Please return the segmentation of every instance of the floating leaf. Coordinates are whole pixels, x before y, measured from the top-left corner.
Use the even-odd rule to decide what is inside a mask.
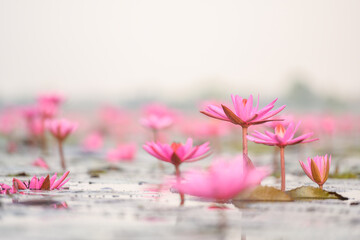
[[[267,186],[259,186],[255,188],[255,189],[248,193],[242,194],[239,195],[234,198],[235,202],[238,200],[243,201],[263,201],[267,202],[267,201],[271,202],[276,201],[293,201],[293,199],[287,194],[276,188]]]
[[[357,174],[350,172],[343,172],[345,173],[331,174],[330,173],[329,178],[342,179],[357,179],[359,174]]]
[[[294,199],[297,200],[303,200],[322,199],[333,199],[346,200],[349,198],[344,197],[339,194],[335,192],[330,192],[323,190],[322,189],[310,186],[304,186],[285,192],[288,194]]]
[[[18,172],[20,173],[11,174],[7,174],[6,177],[25,177],[30,176],[28,173],[24,172]]]

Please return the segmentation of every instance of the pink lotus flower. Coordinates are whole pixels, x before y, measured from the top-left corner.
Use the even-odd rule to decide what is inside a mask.
[[[234,111],[222,103],[221,106],[213,105],[209,105],[205,110],[200,112],[210,117],[230,122],[234,124],[242,126],[243,154],[248,155],[247,142],[247,128],[252,125],[260,124],[271,121],[278,121],[281,119],[270,119],[275,115],[284,109],[286,105],[284,105],[276,110],[271,110],[274,106],[276,99],[262,109],[258,110],[259,98],[256,107],[253,107],[253,98],[252,94],[248,99],[244,99],[237,95],[231,95],[232,100],[234,107]],[[251,161],[249,161],[248,164],[253,165]]]
[[[0,112],[0,135],[9,136],[16,128],[18,124],[17,121],[18,120],[16,111],[13,109],[7,109],[4,111]]]
[[[174,121],[172,117],[168,116],[148,115],[150,116],[145,117],[140,119],[140,124],[141,124],[149,129],[158,130],[164,129],[170,127],[173,123]]]
[[[136,145],[134,144],[126,144],[124,145],[117,145],[119,146],[115,149],[110,150],[107,154],[107,161],[112,162],[129,161],[133,161],[136,153]]]
[[[38,178],[35,175],[30,181],[24,182],[23,182],[16,178],[13,179],[13,185],[15,189],[20,190],[27,190],[25,189],[34,190],[48,190],[61,189],[63,185],[69,181],[70,180],[66,178],[70,172],[68,171],[63,174],[63,175],[60,179],[56,180],[57,176],[57,172],[50,178],[48,174],[44,179],[44,177]]]
[[[322,189],[323,185],[326,181],[328,179],[329,171],[331,163],[331,154],[329,157],[326,155],[324,156],[317,156],[313,158],[308,157],[307,162],[307,164],[304,162],[299,161],[301,166],[308,177],[313,181],[318,184],[321,189]]]
[[[37,98],[38,103],[42,104],[43,103],[52,103],[56,105],[60,105],[59,104],[64,101],[64,96],[60,94],[56,93],[42,93],[44,94],[40,94]]]
[[[185,135],[193,136],[199,139],[202,139],[217,138],[226,134],[230,131],[228,125],[223,122],[215,121],[214,122],[211,118],[210,120],[212,121],[205,121],[194,118],[192,118],[188,120],[184,122],[183,121],[182,130]]]
[[[82,148],[86,151],[93,152],[98,150],[102,148],[104,140],[103,139],[103,135],[98,132],[93,132],[84,139],[82,143]]]
[[[169,109],[165,106],[161,104],[152,103],[144,107],[143,111],[144,115],[145,116],[140,119],[140,124],[147,128],[148,128],[153,131],[154,135],[154,141],[158,141],[158,131],[165,129],[169,127],[174,123],[175,119],[175,115],[173,111]]]
[[[252,136],[247,136],[248,139],[256,143],[259,143],[271,146],[275,146],[284,147],[288,145],[292,145],[300,143],[306,143],[318,140],[317,138],[315,139],[307,139],[313,135],[313,133],[312,132],[304,134],[294,138],[294,136],[300,124],[300,122],[295,126],[294,127],[294,123],[290,123],[287,128],[286,130],[283,125],[279,123],[275,128],[275,133],[270,133],[272,132],[265,131],[265,135],[257,131],[253,131]]]
[[[199,160],[208,156],[210,148],[208,147],[209,143],[207,142],[199,146],[193,146],[193,140],[190,138],[188,138],[185,144],[178,143],[166,144],[151,142],[146,143],[143,147],[148,153],[162,161],[171,163],[175,166],[179,166],[182,162],[191,162]]]
[[[56,120],[51,120],[47,121],[47,129],[49,129],[50,133],[57,139],[61,163],[63,170],[67,169],[66,168],[65,160],[63,150],[63,142],[70,134],[76,130],[77,126],[77,124],[69,121],[65,119],[59,119],[61,120],[54,119]]]
[[[13,186],[11,187],[3,183],[0,183],[0,194],[13,194],[17,193],[17,191]]]
[[[308,139],[313,135],[312,131],[311,133],[304,134],[294,138],[294,136],[300,124],[300,121],[294,128],[294,123],[290,123],[286,130],[280,122],[275,128],[275,134],[267,131],[263,134],[257,131],[253,132],[252,136],[246,136],[249,140],[254,142],[271,146],[277,146],[280,148],[281,164],[281,190],[285,192],[285,167],[284,148],[288,145],[292,145],[300,143],[304,143],[313,142],[319,139]]]
[[[37,158],[32,164],[34,166],[36,166],[44,169],[49,170],[49,167],[47,163],[41,158]]]
[[[77,124],[69,121],[66,119],[56,119],[52,120],[48,120],[46,124],[47,128],[54,137],[60,141],[64,141],[69,135],[77,129]]]
[[[191,162],[199,160],[209,155],[210,148],[208,147],[209,143],[207,142],[201,145],[193,147],[193,140],[189,137],[184,145],[180,143],[165,144],[152,142],[146,143],[143,147],[148,153],[162,161],[168,162],[174,165],[177,178],[179,182],[181,175],[179,166],[180,167],[181,163],[186,162]],[[183,192],[179,194],[181,199],[180,205],[183,205],[185,201]]]
[[[244,190],[257,186],[270,172],[265,168],[253,168],[248,166],[242,157],[237,157],[231,161],[227,161],[224,159],[219,159],[213,162],[209,168],[205,171],[194,170],[187,172],[183,175],[183,180],[175,184],[175,188],[182,193],[203,198],[215,200],[220,202],[227,201],[231,199]]]
[[[220,120],[228,121],[234,124],[240,125],[243,127],[248,127],[252,125],[261,124],[270,121],[277,121],[280,119],[269,119],[278,113],[286,107],[284,105],[276,110],[272,111],[271,110],[277,100],[277,98],[265,107],[259,110],[258,109],[259,99],[256,106],[257,107],[253,107],[253,98],[252,94],[248,99],[244,99],[237,95],[231,95],[231,96],[235,111],[231,110],[230,108],[223,104],[221,106],[211,105],[207,106],[205,110],[200,112],[206,115]]]

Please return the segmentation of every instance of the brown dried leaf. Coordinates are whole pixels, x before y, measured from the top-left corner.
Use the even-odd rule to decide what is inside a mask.
[[[240,119],[237,115],[230,110],[230,109],[223,105],[221,105],[223,109],[223,110],[226,115],[230,120],[230,121],[235,124],[242,125],[246,123]]]
[[[41,190],[50,190],[50,180],[49,175],[47,175],[40,189]]]

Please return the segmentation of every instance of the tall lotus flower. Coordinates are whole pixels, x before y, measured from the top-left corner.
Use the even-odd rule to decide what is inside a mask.
[[[77,129],[77,123],[75,123],[71,122],[66,119],[62,119],[58,120],[59,119],[55,119],[53,120],[49,120],[47,123],[47,129],[49,130],[53,137],[57,139],[60,157],[62,169],[65,170],[66,168],[65,160],[63,150],[63,143],[66,138],[73,132]]]
[[[302,168],[308,177],[313,181],[319,185],[320,189],[322,189],[324,184],[328,178],[330,166],[331,164],[331,154],[328,158],[328,154],[324,156],[317,156],[313,158],[308,157],[310,158],[307,159],[307,163],[299,161]]]
[[[186,194],[208,199],[214,200],[221,202],[230,200],[242,191],[259,185],[263,178],[265,178],[269,173],[268,169],[259,167],[260,168],[253,168],[246,164],[245,165],[242,157],[237,157],[231,161],[227,161],[226,159],[221,159],[215,160],[207,170],[194,170],[184,173],[183,180],[175,184],[175,188],[180,192]]]
[[[70,172],[68,171],[63,174],[63,176],[59,178],[61,179],[56,180],[57,176],[57,172],[50,178],[49,174],[45,177],[38,178],[35,176],[30,180],[26,182],[26,181],[23,182],[16,178],[13,179],[13,185],[15,189],[20,190],[27,190],[25,189],[34,190],[48,190],[61,189],[63,185],[69,181],[70,180],[66,178]]]
[[[231,95],[232,101],[234,106],[234,110],[228,107],[224,104],[221,104],[221,106],[213,105],[208,105],[205,110],[200,112],[210,117],[230,122],[234,124],[242,126],[243,153],[243,154],[248,155],[247,144],[247,130],[249,126],[254,125],[260,124],[271,121],[278,121],[281,119],[270,119],[275,115],[284,109],[285,105],[282,106],[276,110],[272,110],[277,99],[276,99],[262,109],[258,110],[259,104],[259,98],[255,107],[253,107],[253,98],[252,94],[247,100],[237,95]],[[253,163],[249,162],[250,166]]]
[[[281,190],[285,192],[285,167],[284,148],[289,145],[292,145],[300,143],[305,143],[312,142],[318,140],[317,138],[313,139],[309,139],[313,134],[312,132],[308,133],[295,137],[294,136],[300,124],[300,122],[294,127],[294,123],[290,123],[286,129],[285,129],[283,125],[279,123],[275,128],[275,134],[265,130],[265,134],[255,131],[250,135],[246,137],[250,140],[254,142],[271,146],[277,146],[280,148],[281,162]]]
[[[147,152],[158,159],[162,161],[171,163],[175,166],[176,176],[179,182],[180,180],[180,165],[184,162],[191,162],[199,160],[209,155],[209,143],[207,142],[201,145],[193,147],[193,140],[190,138],[188,138],[185,144],[178,143],[166,144],[151,142],[146,143],[143,147]],[[181,198],[181,205],[185,204],[184,203],[184,198],[183,194],[180,194]]]

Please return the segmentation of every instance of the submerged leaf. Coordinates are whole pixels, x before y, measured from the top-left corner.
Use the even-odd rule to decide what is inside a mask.
[[[276,201],[293,201],[293,199],[287,194],[276,188],[267,186],[259,186],[247,194],[241,194],[237,196],[233,199],[236,203],[236,200],[245,201],[263,201],[267,202],[267,201],[271,202]],[[234,205],[236,205],[235,202]]]
[[[335,192],[330,192],[323,190],[322,189],[310,186],[303,186],[286,192],[294,199],[297,200],[302,200],[321,199],[333,199],[346,200],[349,198],[344,197],[339,194]]]

